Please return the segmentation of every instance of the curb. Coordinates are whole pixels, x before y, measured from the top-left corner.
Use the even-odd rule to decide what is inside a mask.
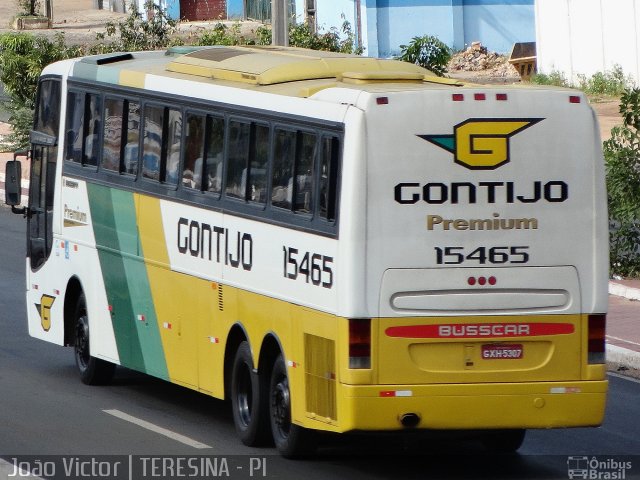
[[[608,290],[610,295],[618,296],[626,298],[630,300],[640,300],[640,289],[626,286],[622,284],[610,281]]]
[[[607,344],[606,349],[606,360],[611,363],[618,364],[631,369],[640,370],[640,353],[638,352],[614,345]]]
[[[640,352],[606,343],[606,354],[607,362],[618,364],[628,368],[640,370]],[[640,301],[640,289],[626,286],[609,280],[608,287],[609,294],[625,298],[629,300]]]

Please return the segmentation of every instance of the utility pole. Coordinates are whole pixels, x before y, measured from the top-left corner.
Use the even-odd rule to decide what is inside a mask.
[[[50,27],[50,29],[53,24],[53,6],[52,4],[53,0],[45,0],[45,16],[48,18]]]
[[[271,0],[272,34],[272,45],[287,46],[289,45],[288,36],[288,0]]]

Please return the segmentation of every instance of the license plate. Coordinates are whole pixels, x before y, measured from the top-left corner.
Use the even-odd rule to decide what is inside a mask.
[[[519,359],[523,358],[523,344],[487,344],[482,346],[482,359]]]

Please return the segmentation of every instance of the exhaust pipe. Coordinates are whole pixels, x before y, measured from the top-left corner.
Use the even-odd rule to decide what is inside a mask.
[[[421,419],[419,415],[415,413],[405,413],[400,416],[400,422],[404,428],[414,428],[419,424]]]

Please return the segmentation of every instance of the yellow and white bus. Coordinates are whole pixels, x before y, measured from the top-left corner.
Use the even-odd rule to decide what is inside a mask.
[[[29,202],[19,210],[18,161],[8,164],[7,203],[28,216],[27,303],[30,336],[73,348],[83,383],[106,383],[117,364],[230,401],[237,431],[244,444],[256,445],[273,439],[280,453],[291,457],[313,449],[315,432],[458,430],[480,432],[490,448],[515,451],[522,443],[526,429],[601,425],[607,389],[604,358],[608,232],[603,163],[595,117],[582,93],[561,89],[461,85],[408,63],[281,47],[183,47],[161,52],[122,53],[63,61],[46,67],[41,78],[32,140]]]

